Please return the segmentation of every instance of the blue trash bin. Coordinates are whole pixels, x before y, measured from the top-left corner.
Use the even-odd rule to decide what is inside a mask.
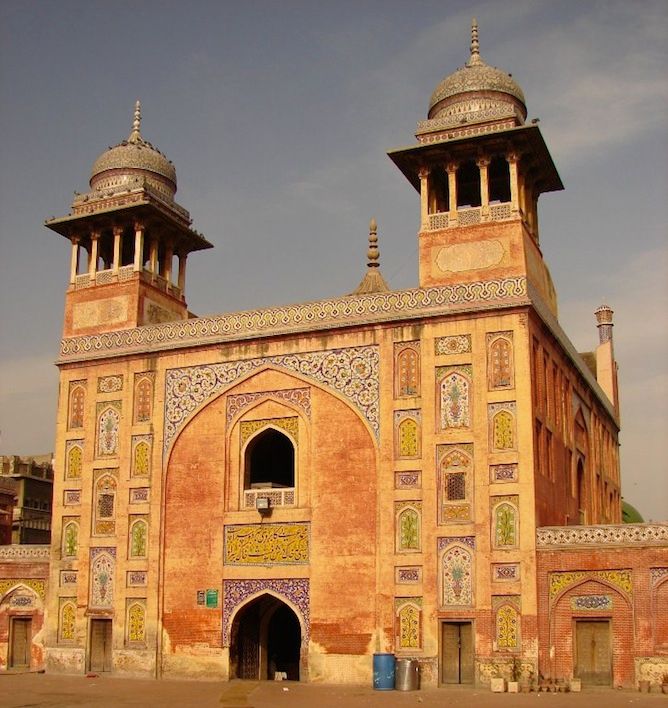
[[[375,653],[373,656],[373,686],[374,690],[393,690],[395,681],[395,655],[390,653]]]

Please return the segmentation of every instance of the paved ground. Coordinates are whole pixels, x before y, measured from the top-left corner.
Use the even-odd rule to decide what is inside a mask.
[[[88,706],[110,708],[176,706],[180,708],[456,708],[615,708],[668,707],[668,696],[654,693],[648,695],[630,691],[586,690],[578,694],[493,694],[485,690],[455,687],[408,692],[377,691],[361,686],[343,687],[330,685],[275,682],[234,681],[227,683],[216,682],[125,679],[108,677],[90,678],[75,676],[68,677],[39,674],[18,674],[0,673],[0,707],[5,708],[64,708]]]

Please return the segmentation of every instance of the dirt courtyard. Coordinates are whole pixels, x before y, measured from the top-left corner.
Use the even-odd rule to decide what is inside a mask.
[[[429,689],[410,692],[388,691],[375,691],[370,687],[278,682],[234,681],[227,683],[200,681],[177,681],[105,677],[61,676],[30,673],[0,673],[0,707],[5,708],[64,708],[86,706],[113,708],[148,706],[176,706],[183,708],[448,708],[511,708],[527,706],[557,708],[591,708],[593,704],[604,704],[606,708],[639,708],[643,706],[668,706],[668,697],[658,693],[645,694],[629,691],[617,691],[610,689],[586,690],[578,694],[493,694],[487,690],[461,687]]]

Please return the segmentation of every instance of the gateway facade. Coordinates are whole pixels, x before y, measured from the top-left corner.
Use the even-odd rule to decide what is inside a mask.
[[[666,527],[648,525],[643,539],[631,539],[622,527],[600,527],[606,539],[618,528],[616,544],[653,545],[656,558],[638,571],[622,558],[599,570],[572,554],[561,568],[563,544],[587,548],[587,537],[550,536],[544,527],[592,528],[581,524],[620,524],[618,402],[610,307],[597,310],[600,345],[585,359],[576,352],[558,323],[555,291],[540,249],[537,202],[540,195],[563,187],[537,125],[527,123],[524,96],[513,78],[481,60],[475,24],[469,61],[434,90],[427,119],[418,125],[417,143],[389,154],[420,195],[418,288],[390,291],[380,273],[375,223],[370,229],[368,271],[354,294],[331,300],[202,318],[191,317],[185,301],[188,254],[211,247],[176,200],[175,167],[141,135],[139,104],[129,139],[103,153],[93,166],[89,192],[76,197],[69,215],[46,223],[71,242],[72,256],[61,353],[53,529],[45,637],[47,670],[220,678],[268,678],[282,670],[290,679],[367,682],[375,651],[420,658],[424,684],[482,682],[517,659],[523,673],[586,674],[608,682],[633,683],[636,655],[655,655],[655,644],[613,645],[604,668],[566,652],[579,640],[557,605],[565,597],[607,597],[593,619],[612,619],[609,608],[640,602],[635,618],[653,603],[649,578],[667,578]],[[565,642],[552,649],[552,606]]]

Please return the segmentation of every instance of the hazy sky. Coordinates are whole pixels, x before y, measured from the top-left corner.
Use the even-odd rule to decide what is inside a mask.
[[[394,289],[417,285],[418,195],[384,153],[389,149],[414,143],[415,122],[426,117],[429,98],[437,83],[467,60],[471,16],[479,18],[482,58],[512,73],[525,92],[530,119],[536,116],[567,190],[540,198],[541,245],[558,290],[562,325],[580,351],[594,349],[597,339],[593,310],[605,300],[615,311],[615,346],[620,367],[623,495],[648,518],[668,519],[668,255],[666,203],[668,192],[668,2],[516,0],[473,2],[449,0],[223,1],[0,1],[0,453],[33,454],[53,450],[58,376],[56,367],[70,254],[69,243],[43,227],[44,218],[67,214],[74,190],[86,191],[90,168],[100,152],[128,136],[135,99],[143,101],[142,134],[175,162],[179,184],[177,198],[216,249],[189,258],[187,293],[190,308],[199,315],[335,296],[352,291],[364,272],[368,220],[378,219],[382,273]]]

